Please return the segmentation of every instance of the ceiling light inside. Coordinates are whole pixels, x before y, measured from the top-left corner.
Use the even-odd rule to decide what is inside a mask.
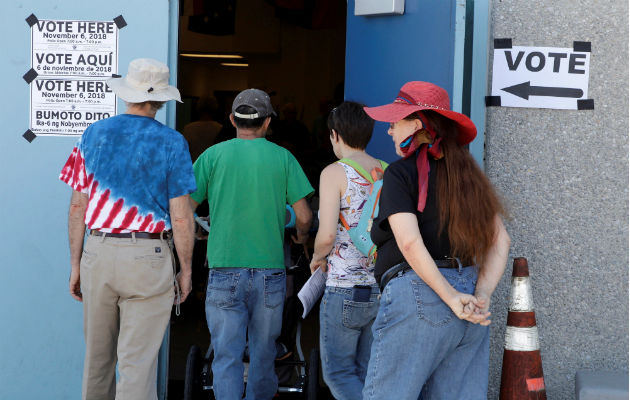
[[[180,55],[181,57],[200,58],[224,59],[243,59],[244,57],[239,55],[229,54],[212,54],[192,53],[181,53]]]
[[[220,65],[224,66],[235,67],[247,67],[250,65],[246,63],[221,63]]]

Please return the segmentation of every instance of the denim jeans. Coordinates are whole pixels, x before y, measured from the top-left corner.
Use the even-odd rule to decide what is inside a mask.
[[[246,395],[246,400],[270,400],[276,393],[278,383],[274,368],[276,352],[275,342],[281,331],[283,306],[286,289],[286,277],[284,269],[228,268],[211,268],[209,274],[206,301],[206,314],[214,356],[212,364],[213,380],[213,387],[216,398],[222,400],[239,400],[243,399],[244,371],[243,357],[247,342],[249,351],[249,364]]]
[[[365,400],[379,400],[389,398],[395,393],[395,398],[402,400],[417,400],[422,391],[422,400],[457,400],[461,399],[474,400],[487,399],[489,352],[489,328],[458,319],[438,295],[411,270],[392,279],[384,289],[380,302],[379,311],[373,326],[374,338],[365,386],[363,393]],[[440,272],[454,288],[463,293],[473,294],[477,278],[477,267],[464,267],[460,273],[457,269],[440,268]]]
[[[374,286],[369,302],[358,302],[352,301],[353,288],[344,288],[327,286],[320,307],[320,346],[323,375],[324,380],[337,400],[361,399],[372,343],[372,334],[371,329],[378,310],[378,288]]]

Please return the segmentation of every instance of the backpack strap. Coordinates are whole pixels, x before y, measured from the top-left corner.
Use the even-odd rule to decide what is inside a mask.
[[[353,168],[356,172],[372,184],[379,180],[383,178],[384,170],[390,165],[383,160],[378,160],[382,168],[383,169],[376,167],[372,169],[371,173],[368,174],[366,170],[359,164],[353,160],[348,158],[344,158],[337,161],[337,162],[345,164]],[[349,225],[340,211],[339,219],[343,227],[348,231],[350,230]],[[380,196],[380,191],[377,195],[371,214],[373,216],[379,200]]]
[[[374,181],[380,180],[383,179],[385,169],[389,166],[388,165],[385,161],[379,160],[378,160],[381,166],[380,168],[376,167],[371,170],[371,175]]]
[[[340,211],[339,218],[340,222],[341,222],[343,227],[348,231],[350,230],[350,228],[347,222],[341,213]]]
[[[376,167],[371,170],[371,176],[375,182],[379,180],[383,179],[384,174],[384,170],[380,168]]]
[[[372,178],[371,174],[366,171],[362,166],[353,160],[352,160],[348,158],[344,158],[336,162],[345,164],[353,168],[360,175],[367,180],[372,184],[374,183],[374,179]]]
[[[344,158],[337,161],[337,162],[345,164],[351,167],[364,178],[373,184],[377,180],[382,179],[384,172],[389,165],[388,163],[382,160],[378,160],[382,168],[374,167],[370,173],[369,173],[359,164],[353,160],[348,158]]]

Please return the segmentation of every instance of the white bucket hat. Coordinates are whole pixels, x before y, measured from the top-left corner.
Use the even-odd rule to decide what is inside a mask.
[[[107,84],[118,97],[127,102],[132,103],[139,103],[147,101],[164,101],[175,100],[182,103],[179,91],[176,87],[168,85],[169,77],[169,70],[166,65],[156,60],[145,58],[139,58],[131,61],[128,68],[128,73],[126,77],[116,78],[112,78],[106,81]]]

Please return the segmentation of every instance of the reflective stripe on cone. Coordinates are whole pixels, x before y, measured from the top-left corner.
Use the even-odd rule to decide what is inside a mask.
[[[527,260],[523,258],[516,258],[513,265],[512,284],[505,340],[500,395],[501,400],[518,400],[522,399],[535,400],[546,399],[545,385],[543,375],[539,341],[534,310]]]

